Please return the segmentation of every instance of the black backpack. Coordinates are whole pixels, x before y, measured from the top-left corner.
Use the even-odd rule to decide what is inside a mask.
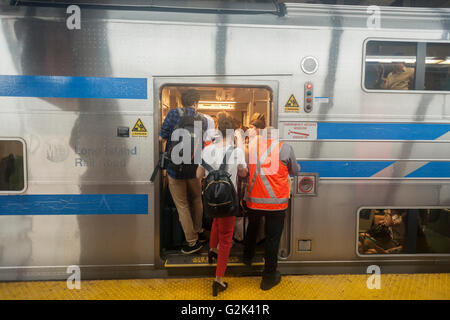
[[[218,170],[215,170],[202,159],[202,166],[209,172],[204,182],[203,189],[203,206],[205,215],[211,217],[225,217],[238,215],[238,202],[235,188],[231,180],[231,174],[225,171],[227,163],[232,152],[233,152],[234,148],[228,148],[221,165]]]
[[[185,129],[189,134],[189,139],[185,139],[185,137],[180,137],[180,141],[170,141],[170,144],[167,150],[168,158],[168,166],[173,170],[178,172],[186,179],[195,178],[198,164],[195,164],[194,159],[201,159],[203,128],[203,117],[197,113],[190,115],[186,115],[183,109],[179,107],[178,111],[180,115],[180,120],[174,129]],[[183,149],[179,150],[183,144],[186,148],[186,144],[190,144],[190,150],[189,161],[185,162],[183,159],[180,163],[173,163],[173,156],[177,156],[183,158]],[[202,131],[199,137],[195,135],[194,125],[195,121],[202,121]],[[178,155],[174,154],[178,152],[180,153]]]

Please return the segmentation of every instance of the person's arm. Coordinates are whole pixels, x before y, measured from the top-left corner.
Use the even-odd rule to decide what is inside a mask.
[[[388,209],[389,210],[386,210],[383,220],[382,224],[383,223],[385,226],[389,226],[388,227],[392,225],[392,217],[390,213],[392,212]]]
[[[197,168],[196,175],[197,178],[199,179],[203,179],[205,176],[205,170],[200,164]]]
[[[248,165],[249,163],[249,146],[247,143],[245,146],[245,160]]]
[[[248,169],[247,167],[243,167],[243,165],[239,164],[238,167],[238,175],[243,178],[245,178],[246,177],[248,173]]]
[[[297,161],[296,158],[293,148],[289,144],[283,143],[282,147],[280,151],[280,159],[282,163],[288,167],[289,173],[290,175],[295,176],[299,175],[300,170],[300,166]]]
[[[384,249],[377,245],[372,241],[368,239],[365,239],[364,243],[366,248],[368,249],[366,253],[386,253],[386,251]]]
[[[205,114],[201,114],[207,121],[207,128],[205,133],[204,134],[204,142],[209,144],[213,139],[215,135],[215,127],[214,120],[209,116]]]
[[[235,139],[236,147],[242,150],[244,150],[245,146],[244,139],[244,133],[242,129],[239,128],[235,130]]]
[[[245,154],[243,150],[244,149],[237,148],[236,151],[236,159],[238,167],[238,174],[239,176],[244,178],[247,176],[248,172],[247,164],[246,163]]]
[[[178,112],[176,109],[171,109],[173,110],[170,110],[165,119],[161,127],[159,138],[160,141],[168,140],[177,122],[177,118]]]
[[[374,216],[374,220],[373,220],[375,225],[383,224],[384,222],[384,215],[381,215],[379,214]]]
[[[385,250],[386,253],[402,253],[400,252],[404,249],[403,248],[402,246],[398,246],[396,247],[395,247]]]

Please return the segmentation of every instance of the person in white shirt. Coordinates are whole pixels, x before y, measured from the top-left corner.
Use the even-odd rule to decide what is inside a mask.
[[[204,148],[202,152],[202,159],[215,170],[218,170],[223,160],[226,151],[230,148],[234,148],[229,158],[227,162],[226,171],[231,174],[231,180],[235,188],[237,184],[237,174],[244,177],[248,174],[247,167],[245,160],[245,153],[243,149],[238,147],[234,147],[234,129],[233,120],[224,112],[218,114],[218,129],[221,134],[217,136],[214,143]],[[235,216],[214,218],[210,238],[210,251],[208,255],[211,261],[213,256],[217,257],[216,278],[213,283],[213,292],[224,291],[227,287],[227,283],[222,281],[226,269],[231,246],[235,222]],[[199,165],[197,172],[197,177],[200,178],[207,176],[208,172],[203,166]]]
[[[207,120],[207,129],[205,133],[204,134],[204,139],[205,145],[209,145],[214,139],[216,134],[216,129],[214,119],[210,116],[206,114],[202,114]]]

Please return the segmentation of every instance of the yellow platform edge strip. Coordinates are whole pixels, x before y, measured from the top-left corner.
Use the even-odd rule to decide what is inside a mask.
[[[224,292],[220,293],[217,298],[213,298],[211,290],[213,277],[181,279],[177,278],[154,279],[114,280],[81,281],[81,289],[68,289],[66,281],[4,282],[0,284],[0,300],[19,300],[24,299],[47,300],[114,300],[118,299],[133,300],[202,300],[209,299],[244,300],[352,300],[450,300],[450,272],[440,274],[382,274],[380,279],[381,289],[369,289],[367,285],[369,275],[319,275],[283,276],[280,284],[268,291],[262,291],[260,287],[261,277],[224,277],[230,287]]]

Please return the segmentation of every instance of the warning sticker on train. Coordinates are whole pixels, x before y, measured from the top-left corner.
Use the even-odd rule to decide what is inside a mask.
[[[300,107],[296,99],[293,94],[292,94],[287,102],[284,107],[284,111],[287,112],[298,112],[300,111]]]
[[[317,140],[317,122],[285,122],[281,125],[283,125],[283,139],[309,140]]]
[[[141,119],[138,119],[132,130],[132,136],[135,137],[146,137],[148,136],[148,132]]]

